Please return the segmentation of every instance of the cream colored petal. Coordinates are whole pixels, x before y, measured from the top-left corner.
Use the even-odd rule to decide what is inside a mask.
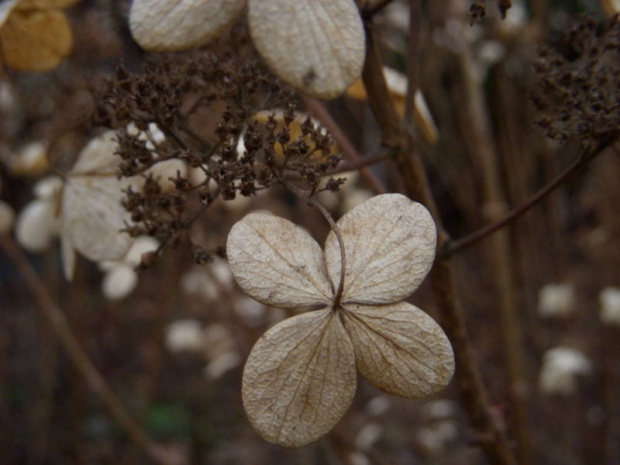
[[[286,82],[310,95],[320,98],[334,98],[342,94],[361,75],[365,54],[365,42],[364,31],[360,15],[353,0],[249,0],[249,23],[251,35],[258,51],[270,67]]]
[[[55,216],[55,203],[47,200],[34,200],[21,210],[17,218],[15,226],[15,231],[17,242],[28,251],[33,252],[40,252],[48,248],[54,236],[58,230],[58,221]]]
[[[347,305],[343,311],[345,327],[353,342],[358,370],[373,384],[386,392],[401,396],[418,398],[430,396],[444,389],[452,378],[454,371],[454,356],[450,342],[440,326],[428,315],[418,308],[410,304],[402,303],[380,306]]]
[[[134,271],[132,267],[124,265],[125,266],[118,266],[106,274],[102,282],[102,294],[110,301],[121,300],[129,296],[136,286],[138,282],[138,274]]]
[[[142,48],[153,51],[178,51],[201,47],[214,40],[237,20],[241,14],[245,5],[245,0],[134,0],[132,4],[129,17],[131,32],[135,39]]]
[[[4,62],[7,66],[19,71],[44,71],[52,69],[58,66],[64,58],[70,54],[73,44],[71,29],[65,14],[58,10],[31,10],[25,11],[14,9],[0,30],[0,42],[1,52]]]
[[[386,194],[376,196],[363,203],[343,216],[337,223],[343,237],[346,254],[346,271],[343,302],[365,303],[369,304],[397,302],[408,296],[418,287],[429,271],[434,259],[436,244],[436,231],[434,223],[426,208],[400,194]],[[339,245],[335,234],[331,232],[327,238],[325,250],[328,272],[334,283],[339,282],[341,257]]]
[[[227,254],[230,267],[237,282],[244,292],[260,302],[272,306],[286,308],[305,307],[320,304],[329,304],[332,294],[331,286],[325,271],[323,253],[319,246],[304,229],[285,219],[266,213],[253,213],[248,215],[234,225],[229,234],[227,242]]]
[[[262,336],[251,351],[244,370],[242,387],[243,403],[251,423],[262,437],[268,441],[289,447],[303,446],[323,436],[340,420],[352,402],[356,385],[356,371],[352,345],[337,314],[328,309],[299,315],[279,323]]]
[[[62,235],[66,235],[77,251],[92,261],[117,260],[127,252],[133,240],[127,233],[121,232],[129,222],[129,214],[120,203],[124,195],[122,191],[128,185],[128,181],[121,181],[111,176],[80,176],[69,178],[63,192],[62,215]]]
[[[74,166],[71,172],[71,176],[96,174],[101,175],[107,175],[116,176],[121,159],[115,153],[118,149],[118,143],[115,131],[108,131],[93,139],[82,149]]]

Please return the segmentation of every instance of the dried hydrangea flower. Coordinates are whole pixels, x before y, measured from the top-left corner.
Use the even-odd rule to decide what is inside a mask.
[[[399,194],[387,194],[373,197],[343,216],[336,224],[344,244],[344,281],[341,286],[341,251],[337,235],[332,231],[327,238],[324,252],[305,230],[284,219],[265,213],[252,213],[234,225],[228,237],[227,254],[234,277],[244,291],[263,304],[286,309],[322,307],[280,322],[264,334],[252,349],[244,370],[242,391],[244,406],[252,424],[265,440],[286,446],[302,446],[323,436],[341,419],[352,401],[356,386],[356,370],[360,371],[371,383],[389,393],[407,397],[426,397],[443,389],[451,379],[454,369],[454,359],[451,345],[443,331],[433,319],[417,307],[402,301],[418,287],[432,266],[436,244],[436,230],[430,214],[424,207]]]
[[[135,39],[145,50],[160,51],[178,51],[201,47],[212,41],[239,19],[247,3],[250,34],[259,53],[276,74],[289,84],[313,96],[321,98],[333,98],[343,93],[361,74],[365,53],[364,30],[359,12],[354,0],[179,0],[172,2],[157,0],[134,0],[130,12],[130,28]]]

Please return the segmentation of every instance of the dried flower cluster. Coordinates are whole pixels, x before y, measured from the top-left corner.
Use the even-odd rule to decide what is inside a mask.
[[[307,444],[326,434],[342,417],[352,402],[356,387],[356,368],[376,386],[390,393],[407,397],[425,397],[441,391],[451,379],[454,369],[454,360],[451,345],[443,331],[426,313],[403,300],[418,287],[432,266],[436,244],[436,232],[432,218],[424,207],[399,194],[386,194],[373,197],[343,216],[326,240],[325,251],[301,228],[286,220],[267,213],[252,213],[236,224],[230,232],[227,244],[227,254],[234,277],[243,290],[261,303],[285,309],[308,309],[318,306],[322,309],[299,314],[274,326],[254,345],[246,364],[243,377],[243,403],[251,422],[264,439],[286,446],[299,446]]]
[[[535,63],[535,70],[540,79],[532,100],[541,114],[535,123],[542,128],[549,137],[562,142],[568,139],[576,139],[585,147],[591,147],[597,143],[610,140],[618,136],[620,129],[620,104],[618,83],[620,82],[620,23],[617,16],[602,25],[591,19],[586,19],[568,31],[563,42],[558,44],[558,49],[548,48],[542,51],[540,59]]]
[[[207,52],[168,55],[145,65],[144,75],[135,75],[119,67],[116,77],[98,96],[97,123],[118,129],[119,148],[118,154],[122,160],[120,174],[125,177],[144,175],[146,179],[142,190],[128,189],[124,207],[130,212],[133,223],[129,231],[132,236],[150,235],[169,245],[176,245],[180,236],[215,199],[233,200],[238,196],[251,196],[278,183],[285,177],[299,181],[308,191],[337,190],[342,181],[332,180],[323,185],[323,178],[341,161],[331,137],[312,119],[295,112],[291,91],[254,61],[244,61]],[[179,168],[166,176],[174,188],[166,189],[157,177],[156,166],[172,160],[183,162]],[[216,124],[207,130],[200,125],[201,117],[207,113],[218,116]],[[148,136],[148,127],[156,127],[165,137],[158,140]],[[132,125],[140,131],[126,130]]]

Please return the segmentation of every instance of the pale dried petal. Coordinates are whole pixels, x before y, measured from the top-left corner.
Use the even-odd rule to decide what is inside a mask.
[[[429,271],[434,259],[436,244],[436,229],[430,213],[421,205],[400,194],[386,194],[376,196],[360,205],[343,216],[337,223],[344,241],[346,256],[346,269],[343,302],[350,302],[371,304],[392,303],[403,299],[409,295],[418,287]],[[335,234],[331,232],[327,239],[325,248],[327,267],[331,281],[337,284],[340,280],[340,267],[341,259],[340,248]]]
[[[87,258],[93,261],[116,260],[122,257],[127,251],[133,239],[127,233],[121,232],[131,220],[129,214],[120,203],[124,196],[123,191],[129,184],[128,180],[121,181],[112,176],[75,176],[68,179],[63,193],[62,214],[62,235],[67,237],[76,249]]]
[[[353,0],[249,0],[249,22],[251,35],[258,51],[269,65],[285,81],[310,95],[321,98],[334,98],[341,94],[360,76],[365,56],[365,46],[364,31],[359,12]]]
[[[358,370],[374,385],[389,393],[402,396],[419,398],[433,395],[445,388],[452,377],[454,370],[454,357],[450,342],[441,328],[430,316],[411,304],[402,303],[381,306],[347,305],[344,312],[344,325],[353,342]]]
[[[55,215],[56,203],[46,200],[34,200],[22,209],[17,218],[15,229],[16,238],[19,244],[28,251],[33,252],[40,252],[48,248],[54,236],[58,230],[58,221]]]
[[[272,306],[286,308],[305,307],[318,304],[329,304],[333,292],[325,271],[323,253],[319,246],[305,230],[289,221],[267,213],[253,213],[248,215],[234,225],[230,232],[227,242],[227,254],[231,270],[239,286],[249,295],[260,302]]]
[[[102,294],[108,299],[113,301],[123,299],[130,295],[135,288],[138,282],[138,274],[129,266],[123,265],[115,268],[106,274],[102,282]]]
[[[131,33],[140,46],[147,50],[156,51],[178,51],[201,47],[212,41],[239,18],[245,5],[245,0],[178,0],[172,1],[150,0],[133,0],[129,16]]]
[[[15,70],[30,71],[43,71],[52,69],[58,66],[63,59],[70,54],[73,46],[72,34],[68,20],[60,10],[24,10],[14,9],[0,30],[0,54],[7,65]]]
[[[91,140],[81,151],[76,162],[71,171],[71,176],[88,175],[92,174],[116,176],[121,158],[115,154],[118,148],[118,143],[115,131],[108,131]]]
[[[279,323],[262,336],[252,350],[244,369],[242,390],[244,407],[252,424],[264,439],[288,447],[303,446],[323,436],[341,419],[352,401],[356,385],[355,362],[352,345],[337,314],[328,308],[323,310],[302,314]]]

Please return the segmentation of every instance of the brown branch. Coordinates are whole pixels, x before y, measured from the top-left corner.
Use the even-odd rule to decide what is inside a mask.
[[[23,252],[11,237],[0,233],[0,246],[5,252],[31,291],[41,311],[48,320],[66,352],[79,371],[83,375],[91,389],[100,397],[111,415],[127,434],[129,438],[155,462],[162,465],[169,465],[173,462],[165,456],[165,451],[152,442],[140,425],[127,411],[88,356],[86,352],[73,333],[67,320],[62,311],[55,302]]]
[[[330,133],[342,151],[346,158],[353,162],[360,162],[365,158],[360,155],[351,142],[321,102],[311,97],[303,96],[304,103],[308,111],[314,115]],[[382,194],[387,192],[381,181],[377,178],[371,170],[364,168],[359,170],[361,177],[375,193]]]
[[[512,210],[503,218],[480,229],[461,239],[446,242],[444,248],[441,252],[441,256],[448,257],[467,248],[484,239],[517,219],[539,203],[561,186],[573,175],[595,158],[606,148],[613,144],[618,139],[618,135],[613,136],[604,140],[597,145],[589,152],[585,153],[573,162],[551,181],[521,205]]]
[[[487,391],[475,359],[474,350],[467,332],[464,313],[458,298],[452,265],[446,257],[439,256],[435,262],[430,278],[437,304],[440,310],[444,329],[454,347],[458,385],[463,403],[473,426],[479,430],[482,437],[490,439],[481,445],[490,463],[497,465],[514,465],[516,461],[507,439],[503,420],[494,410],[489,401]],[[382,64],[371,29],[367,29],[367,55],[363,73],[364,84],[369,96],[369,102],[381,129],[384,144],[396,150],[398,169],[409,197],[426,205],[434,216],[439,232],[438,245],[440,251],[447,239],[447,235],[441,224],[427,178],[420,159],[415,152],[413,134],[401,122],[388,96],[388,91],[382,71]]]

